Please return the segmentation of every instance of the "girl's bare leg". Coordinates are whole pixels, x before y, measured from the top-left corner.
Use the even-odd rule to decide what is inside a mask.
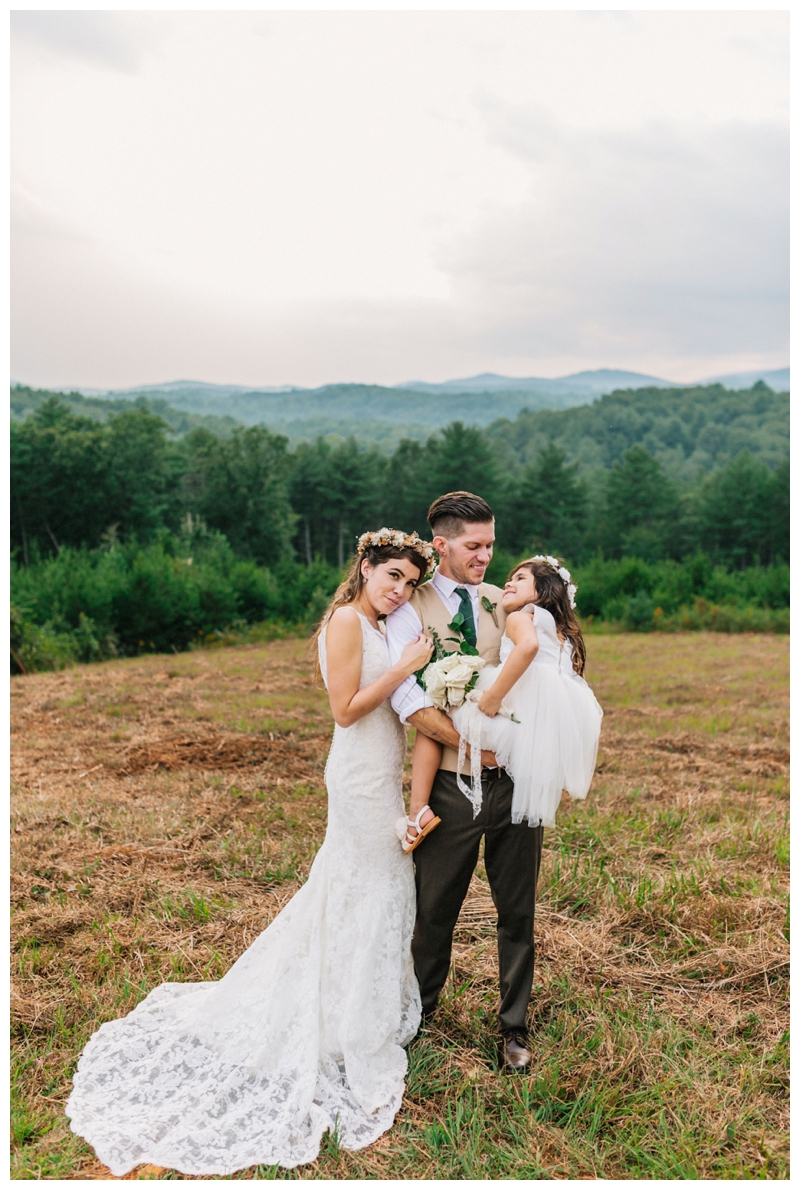
[[[441,761],[442,746],[421,732],[417,731],[412,757],[412,779],[409,818],[414,819],[428,802],[433,784]],[[424,827],[435,815],[429,809],[422,817],[420,825]],[[409,827],[409,837],[413,838],[416,833],[415,827]]]

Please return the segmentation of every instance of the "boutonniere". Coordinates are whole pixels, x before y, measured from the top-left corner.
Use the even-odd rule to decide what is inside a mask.
[[[481,596],[481,603],[484,609],[491,614],[495,627],[499,627],[496,611],[497,603],[492,603],[486,595]]]

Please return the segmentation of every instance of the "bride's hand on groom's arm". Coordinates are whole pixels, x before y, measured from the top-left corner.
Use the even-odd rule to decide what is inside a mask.
[[[397,663],[395,668],[403,671],[403,679],[415,673],[429,662],[433,651],[433,640],[421,632],[418,637],[406,644]]]
[[[406,645],[398,661],[374,681],[364,687],[360,687],[363,646],[363,630],[356,608],[344,605],[334,611],[327,624],[326,637],[329,700],[334,720],[340,727],[348,727],[372,712],[386,700],[408,676],[430,659],[433,643],[421,634]]]

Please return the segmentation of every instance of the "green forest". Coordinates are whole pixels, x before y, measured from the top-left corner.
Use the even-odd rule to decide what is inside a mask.
[[[410,437],[383,448],[333,434],[295,443],[269,428],[147,403],[64,399],[42,391],[13,388],[11,436],[12,668],[20,672],[120,654],[176,650],[254,630],[280,632],[308,629],[320,615],[361,532],[387,524],[427,534],[425,512],[434,496],[462,487],[486,497],[497,514],[497,546],[489,578],[501,584],[514,560],[536,551],[562,555],[579,581],[578,610],[589,629],[603,623],[641,631],[707,627],[722,630],[788,630],[789,493],[788,394],[776,394],[761,382],[746,392],[716,386],[616,392],[576,409],[523,411],[480,428],[455,421],[422,440]]]

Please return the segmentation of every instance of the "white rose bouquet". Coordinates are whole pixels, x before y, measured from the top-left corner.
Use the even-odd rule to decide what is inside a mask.
[[[463,638],[463,616],[459,613],[447,627],[458,633],[459,637],[448,637],[459,647],[449,652],[445,650],[442,640],[434,629],[429,628],[434,644],[434,653],[431,661],[416,674],[417,681],[424,689],[435,706],[445,711],[460,707],[477,682],[478,676],[486,661],[479,656],[477,648]]]
[[[445,711],[462,705],[467,694],[474,686],[480,671],[486,663],[480,656],[468,656],[457,652],[443,654],[439,659],[430,662],[418,675],[418,679],[434,705]]]

